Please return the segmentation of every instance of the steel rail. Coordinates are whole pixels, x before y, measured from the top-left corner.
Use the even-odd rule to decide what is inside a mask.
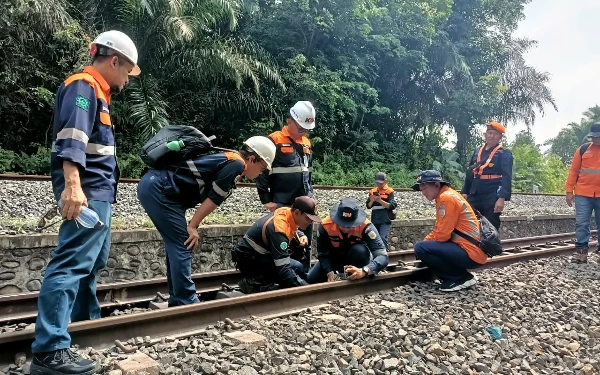
[[[198,304],[175,307],[166,309],[80,322],[70,324],[68,329],[74,343],[82,347],[91,346],[98,348],[105,348],[111,346],[115,340],[125,341],[134,337],[146,336],[159,337],[179,334],[195,330],[225,319],[237,319],[254,315],[259,316],[276,312],[314,306],[334,300],[391,289],[413,280],[425,280],[432,275],[416,260],[402,270],[384,273],[373,279],[354,281],[340,281],[261,293],[240,297],[203,302]],[[525,247],[516,246],[505,251],[502,255],[488,260],[487,267],[498,267],[522,261],[558,255],[574,251],[574,244],[564,244],[560,241],[553,244],[542,244],[533,246],[529,249]],[[24,330],[0,335],[0,361],[10,361],[17,352],[27,351],[34,337],[34,330],[29,328]]]
[[[0,180],[30,181],[51,181],[51,176],[35,175],[0,174]],[[362,191],[369,190],[373,187],[334,186],[313,185],[313,188],[319,190],[355,190]],[[552,196],[564,196],[564,194],[538,193],[519,192],[515,192],[512,194],[521,195],[529,195]],[[121,183],[138,183],[140,179],[126,178],[122,178],[118,181]],[[255,183],[237,183],[236,186],[241,187],[255,187]],[[410,192],[414,192],[414,190],[410,188],[395,188],[394,191]]]
[[[96,295],[103,309],[126,307],[132,304],[139,304],[153,300],[158,293],[167,294],[168,290],[166,277],[126,282],[118,282],[106,284],[98,284]],[[24,321],[31,321],[37,316],[37,304],[38,292],[31,292],[4,296],[0,296],[0,323],[4,323]],[[226,270],[193,274],[192,277],[198,293],[208,292],[218,288],[223,284],[236,285],[241,276],[237,270]],[[532,244],[542,244],[548,241],[566,241],[575,237],[574,232],[541,236],[509,239],[503,241],[503,246],[528,246]],[[399,262],[409,262],[415,260],[413,249],[389,252],[391,266]]]

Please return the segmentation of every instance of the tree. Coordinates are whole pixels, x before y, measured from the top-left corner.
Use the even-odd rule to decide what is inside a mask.
[[[510,148],[514,158],[513,173],[513,190],[517,191],[532,192],[534,185],[538,187],[540,192],[549,193],[560,193],[564,192],[564,185],[568,171],[567,167],[556,154],[544,156],[539,147],[535,142],[529,130],[518,133]]]
[[[571,122],[565,128],[561,129],[557,136],[549,140],[545,144],[546,146],[550,146],[548,153],[557,155],[563,163],[569,166],[575,151],[579,146],[587,141],[587,135],[592,124],[600,121],[600,106],[595,106],[590,108],[583,114],[584,116],[579,123]]]

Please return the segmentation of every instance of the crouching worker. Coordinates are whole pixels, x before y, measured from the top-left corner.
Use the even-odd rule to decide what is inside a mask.
[[[420,173],[413,188],[416,192],[420,190],[427,200],[431,201],[435,200],[436,206],[436,220],[434,230],[426,236],[424,240],[416,243],[414,249],[416,258],[420,260],[436,274],[442,282],[440,287],[440,291],[456,291],[470,287],[476,284],[476,278],[467,270],[477,268],[487,261],[487,255],[476,245],[459,235],[457,231],[480,242],[480,224],[474,211],[463,196],[451,188],[449,183],[442,179],[440,172],[433,170],[428,170]]]
[[[281,207],[256,221],[246,233],[242,240],[232,252],[232,258],[243,278],[238,285],[241,292],[247,294],[276,289],[307,285],[302,263],[290,258],[290,246],[293,241],[297,241],[303,246],[308,245],[308,239],[300,229],[305,230],[315,222],[320,222],[316,208],[316,202],[307,195],[295,198],[291,207]]]
[[[330,210],[330,216],[326,218],[318,228],[317,241],[318,263],[309,271],[308,282],[313,283],[336,281],[340,279],[340,275],[350,280],[356,280],[377,275],[380,271],[385,269],[390,261],[383,241],[374,225],[367,219],[365,211],[360,208],[357,201],[352,198],[344,198]]]
[[[168,288],[169,292],[168,306],[186,305],[198,302],[195,285],[191,278],[192,251],[197,245],[199,240],[198,227],[205,217],[215,210],[231,193],[241,175],[253,180],[266,169],[270,168],[276,151],[273,143],[267,137],[255,136],[245,141],[242,149],[238,152],[228,151],[202,155],[190,160],[183,160],[176,165],[171,165],[160,170],[152,169],[142,177],[138,185],[138,198],[163,239],[165,246]],[[185,215],[186,210],[195,206],[201,203],[188,224]]]

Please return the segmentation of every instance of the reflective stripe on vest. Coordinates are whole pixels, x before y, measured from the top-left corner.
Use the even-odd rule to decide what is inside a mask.
[[[600,170],[596,169],[581,169],[580,168],[579,173],[584,174],[600,174]]]
[[[100,144],[92,143],[87,143],[85,153],[91,155],[104,155],[102,156],[111,155],[115,155],[115,146],[108,146]],[[51,148],[51,152],[57,152],[55,142],[53,142]],[[61,139],[66,139],[65,137]]]
[[[269,251],[252,240],[249,236],[245,235],[244,234],[244,239],[247,241],[250,246],[260,254],[264,255],[269,253]]]
[[[186,161],[186,163],[193,174],[196,180],[199,187],[200,195],[203,192],[205,183],[204,182],[200,173],[197,168],[192,159],[190,159]]]
[[[372,210],[377,210],[386,209],[385,207],[378,205],[380,206],[374,206],[373,205]]]
[[[458,195],[452,192],[445,192],[458,201],[462,204],[462,211],[467,219],[471,227],[469,232],[462,232],[476,239],[480,237],[480,231],[478,226],[471,216],[468,210],[468,204],[464,203]],[[452,240],[460,239],[461,237],[454,233],[452,233]],[[474,212],[472,216],[475,216]]]
[[[490,163],[492,159],[495,154],[502,146],[503,145],[499,144],[493,150],[485,163],[478,168],[473,170],[474,175],[482,175],[484,170]],[[481,162],[481,157],[485,146],[482,146],[479,151],[477,159],[477,163]]]
[[[303,166],[294,166],[292,167],[275,167],[271,169],[270,174],[282,174],[295,173],[308,172],[312,172],[312,168],[307,167]]]

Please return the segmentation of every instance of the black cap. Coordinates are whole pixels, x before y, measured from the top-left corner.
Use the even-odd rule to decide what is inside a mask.
[[[599,138],[600,136],[600,122],[595,122],[597,123],[592,124],[590,128],[590,132],[588,133],[587,137],[595,138]]]
[[[375,181],[377,183],[384,183],[387,178],[385,173],[383,172],[379,172],[376,174]]]
[[[292,209],[298,209],[308,217],[314,222],[320,223],[321,221],[318,215],[316,207],[317,206],[316,201],[312,198],[308,196],[302,196],[295,198]]]
[[[330,212],[330,217],[334,223],[340,226],[349,228],[358,226],[365,222],[366,216],[365,210],[361,209],[357,201],[353,198],[343,198],[340,202],[333,207]]]
[[[443,185],[450,185],[449,181],[445,181],[442,177],[440,172],[436,170],[425,170],[420,173],[417,178],[417,183],[412,186],[413,190],[420,191],[419,185],[426,183],[439,182]]]

